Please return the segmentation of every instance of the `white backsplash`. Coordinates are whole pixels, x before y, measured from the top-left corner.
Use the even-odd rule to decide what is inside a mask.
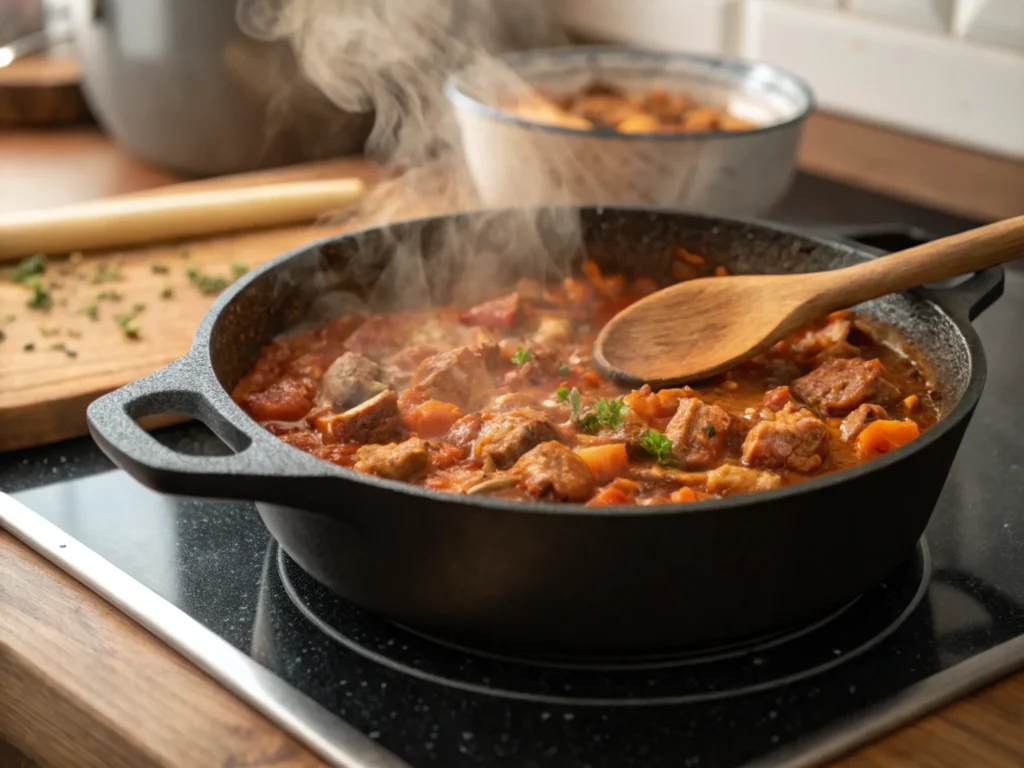
[[[823,108],[1014,158],[1024,158],[1024,0],[559,0],[562,17],[570,28],[589,37],[667,49],[727,54],[767,61],[795,72],[811,83]]]

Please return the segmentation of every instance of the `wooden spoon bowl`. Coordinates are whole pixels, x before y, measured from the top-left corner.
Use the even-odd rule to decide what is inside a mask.
[[[976,271],[1024,256],[1024,216],[1019,216],[839,270],[800,274],[772,275],[745,275],[697,279],[673,285],[648,296],[618,313],[602,330],[595,343],[594,356],[598,365],[615,380],[661,387],[707,379],[759,354],[791,333],[833,311],[894,292]]]

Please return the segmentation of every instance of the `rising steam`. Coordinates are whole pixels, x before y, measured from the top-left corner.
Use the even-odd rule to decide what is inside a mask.
[[[372,224],[419,215],[479,208],[477,197],[464,164],[458,128],[442,87],[450,74],[471,67],[507,92],[526,87],[495,58],[507,50],[556,45],[564,41],[548,0],[239,0],[238,19],[246,33],[261,40],[282,40],[290,44],[304,77],[345,112],[374,112],[375,118],[365,151],[385,166],[385,179],[353,214],[360,224]],[[564,273],[580,242],[578,217],[568,210],[542,206],[509,214],[474,217],[470,226],[464,220],[447,224],[439,245],[434,231],[431,260],[425,265],[419,242],[402,242],[370,295],[371,304],[380,309],[420,302],[428,297],[427,272],[448,274],[461,279],[459,298],[482,292],[498,262],[518,261],[522,273]],[[526,206],[560,199],[546,187],[549,178],[524,173],[519,201]],[[480,227],[488,228],[489,253],[478,253]],[[565,163],[567,155],[546,150],[545,163]]]

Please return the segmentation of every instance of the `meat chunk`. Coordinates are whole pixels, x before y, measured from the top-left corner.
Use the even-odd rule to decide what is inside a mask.
[[[790,404],[771,419],[758,423],[748,433],[742,445],[742,459],[747,466],[774,469],[787,469],[799,472],[811,472],[821,467],[828,454],[828,426],[805,409],[798,410]]]
[[[548,441],[538,445],[526,453],[517,461],[512,470],[512,474],[519,476],[526,489],[535,497],[548,497],[562,501],[582,501],[587,499],[593,494],[596,484],[594,477],[587,464],[568,447],[556,441]]]
[[[261,421],[296,421],[302,419],[311,409],[316,388],[315,380],[304,378],[284,378],[262,391],[252,393],[244,398],[242,404],[254,419]]]
[[[860,350],[847,341],[852,325],[852,316],[847,312],[838,312],[830,316],[826,324],[820,329],[808,331],[797,337],[792,343],[792,350],[803,360],[821,360],[854,357],[859,355]]]
[[[549,441],[558,441],[561,436],[556,426],[541,412],[529,408],[496,415],[483,423],[474,446],[474,455],[485,461],[489,458],[497,468],[502,469],[512,466],[521,456],[538,444]]]
[[[498,346],[492,343],[484,343],[474,346],[466,346],[432,356],[421,363],[413,376],[410,395],[450,402],[465,408],[470,406],[482,392],[492,387],[499,359]]]
[[[429,453],[427,444],[421,438],[411,438],[403,442],[380,445],[364,445],[357,450],[354,468],[358,471],[384,478],[406,481],[426,471],[429,465]]]
[[[371,443],[389,443],[406,437],[407,431],[400,414],[397,394],[392,390],[388,389],[355,407],[338,414],[319,415],[313,419],[314,426],[320,431],[324,444],[348,442]]]
[[[456,421],[449,429],[444,439],[445,441],[465,450],[470,449],[479,435],[482,426],[483,420],[479,413],[470,413]]]
[[[794,402],[792,395],[788,386],[780,386],[765,393],[762,402],[763,409],[772,412],[777,412],[781,410],[788,404],[793,404]]]
[[[529,359],[517,366],[505,375],[505,384],[512,388],[538,385],[560,376],[559,370],[560,366],[559,356],[555,351],[544,349],[534,349],[530,351]]]
[[[801,400],[811,405],[820,412],[832,416],[844,416],[863,403],[869,402],[883,405],[901,397],[899,390],[888,378],[886,370],[878,359],[866,360],[858,358],[840,359],[823,364],[810,373],[794,381],[791,386],[792,392]]]
[[[718,494],[743,493],[776,488],[781,485],[781,478],[773,472],[753,469],[727,464],[716,468],[707,473],[706,489],[711,493]]]
[[[665,430],[665,435],[673,442],[673,455],[679,465],[686,469],[705,469],[719,461],[725,452],[730,425],[730,415],[719,406],[707,405],[697,397],[681,398],[677,410]]]
[[[480,327],[506,329],[515,327],[519,319],[519,293],[513,292],[503,297],[486,302],[471,308],[460,314],[459,318],[461,322],[467,325]]]
[[[328,407],[336,411],[348,410],[379,394],[389,388],[384,372],[378,364],[366,357],[356,353],[346,352],[329,366],[320,381],[316,401],[317,407]]]
[[[841,438],[846,442],[852,442],[868,424],[877,420],[888,419],[887,411],[883,407],[876,404],[866,403],[858,407],[845,417],[840,427]]]

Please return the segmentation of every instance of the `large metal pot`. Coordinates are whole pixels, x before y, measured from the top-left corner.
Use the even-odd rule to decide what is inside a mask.
[[[236,21],[236,0],[80,0],[72,5],[73,32],[84,75],[84,91],[92,111],[106,130],[134,154],[172,169],[196,175],[216,175],[313,160],[359,151],[373,122],[370,114],[346,114],[300,77],[288,44],[260,42],[245,36]]]

